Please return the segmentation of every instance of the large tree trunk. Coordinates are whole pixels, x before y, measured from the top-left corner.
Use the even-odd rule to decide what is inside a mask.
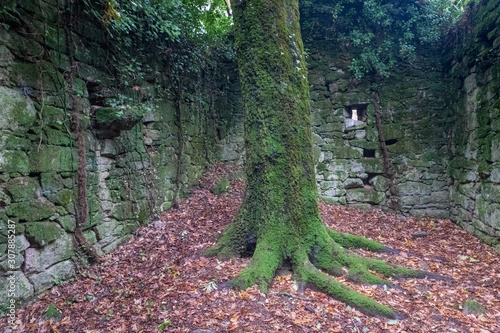
[[[344,302],[351,304],[365,312],[393,317],[393,310],[349,289],[327,274],[342,274],[342,268],[348,268],[351,279],[372,284],[390,284],[389,282],[370,273],[368,269],[377,271],[387,276],[403,275],[415,276],[421,273],[402,268],[393,267],[381,261],[355,256],[344,251],[344,247],[361,247],[376,251],[384,250],[383,245],[361,237],[338,233],[325,227],[319,214],[312,150],[309,95],[309,90],[299,23],[298,0],[232,0],[235,27],[236,47],[245,112],[246,169],[247,185],[244,201],[236,218],[217,243],[207,253],[223,257],[240,256],[252,256],[250,263],[232,282],[233,287],[244,289],[256,284],[265,292],[277,269],[284,263],[290,263],[296,279],[315,285],[325,292]]]

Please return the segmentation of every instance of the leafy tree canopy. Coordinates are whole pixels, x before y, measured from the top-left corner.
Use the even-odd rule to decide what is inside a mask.
[[[454,4],[451,0],[343,0],[336,1],[325,0],[303,0],[301,4],[302,16],[302,28],[304,36],[308,39],[327,39],[336,42],[339,47],[343,47],[355,55],[349,67],[357,78],[374,74],[387,78],[398,61],[413,62],[418,47],[437,41],[440,37],[460,16],[467,0],[461,0]]]
[[[96,16],[100,17],[107,27],[111,35],[133,34],[137,37],[149,42],[164,39],[174,41],[181,40],[219,42],[229,33],[232,25],[232,18],[226,13],[226,3],[222,0],[105,0],[101,2],[103,9],[90,5],[95,12]],[[87,4],[91,4],[91,0],[87,0]]]

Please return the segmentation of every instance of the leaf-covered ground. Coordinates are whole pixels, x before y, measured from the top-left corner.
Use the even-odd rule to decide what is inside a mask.
[[[211,169],[189,197],[149,226],[141,228],[129,242],[105,257],[100,265],[83,269],[74,280],[55,287],[38,301],[18,311],[17,332],[187,332],[198,329],[219,332],[482,332],[500,333],[500,257],[488,247],[448,220],[406,218],[377,210],[363,211],[321,203],[320,208],[325,223],[337,230],[370,237],[402,252],[398,255],[378,254],[360,251],[363,255],[376,256],[393,263],[438,273],[453,278],[456,282],[409,279],[396,281],[397,289],[351,284],[342,277],[338,278],[355,289],[393,308],[406,318],[398,321],[367,316],[321,293],[307,289],[302,293],[296,292],[297,286],[286,270],[275,278],[271,291],[266,296],[254,288],[239,292],[221,288],[220,284],[235,276],[247,264],[248,258],[221,262],[214,258],[204,258],[199,254],[214,242],[214,236],[230,223],[240,205],[245,183],[239,179],[231,179],[231,192],[217,196],[208,191],[224,175],[238,171],[233,167],[218,165]],[[485,314],[467,314],[466,300],[475,300],[485,308]],[[51,303],[62,313],[59,319],[48,319],[44,313]],[[2,319],[0,329],[7,323]]]

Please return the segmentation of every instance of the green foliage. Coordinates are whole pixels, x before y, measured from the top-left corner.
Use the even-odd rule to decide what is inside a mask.
[[[472,315],[481,314],[485,314],[486,312],[485,308],[477,301],[473,299],[467,299],[464,304],[463,307],[463,312],[467,314],[474,314]]]
[[[85,0],[89,12],[91,12],[104,23],[113,38],[122,38],[125,45],[132,46],[135,38],[147,42],[157,42],[161,40],[177,41],[182,40],[199,40],[203,39],[214,41],[221,38],[231,30],[232,18],[226,14],[225,4],[224,0],[211,0],[207,1],[199,0],[110,0],[96,3],[90,0]]]
[[[218,184],[215,185],[211,190],[212,193],[216,195],[218,195],[227,192],[230,188],[230,184],[229,180],[225,177],[221,179]]]
[[[49,304],[46,309],[44,315],[46,318],[51,319],[56,319],[61,317],[61,314],[57,307],[53,304]]]
[[[172,325],[171,324],[171,323],[169,319],[164,319],[166,320],[162,323],[158,325],[158,330],[161,331],[165,330]]]
[[[225,0],[112,0],[106,1],[84,0],[87,15],[100,21],[111,37],[110,46],[111,52],[107,60],[115,75],[115,88],[113,93],[102,97],[104,106],[125,110],[123,116],[127,114],[126,110],[139,110],[142,115],[158,107],[158,102],[166,98],[181,98],[185,89],[200,90],[204,87],[191,87],[193,81],[215,68],[219,62],[220,57],[231,60],[233,56],[231,36],[232,24],[232,17],[227,14]],[[169,85],[177,88],[170,90],[164,88],[166,79],[171,81]]]
[[[305,37],[317,39],[327,39],[335,41],[339,47],[346,49],[355,55],[350,64],[350,69],[358,79],[366,75],[390,76],[392,70],[399,61],[411,62],[415,59],[417,48],[426,47],[439,39],[443,32],[447,30],[458,18],[462,9],[448,0],[403,1],[371,0],[366,1],[356,0],[342,0],[333,3],[325,0],[304,0],[302,4],[303,28]]]

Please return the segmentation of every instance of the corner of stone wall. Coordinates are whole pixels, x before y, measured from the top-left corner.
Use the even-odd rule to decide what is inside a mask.
[[[450,62],[447,77],[450,87],[454,93],[452,104],[457,117],[451,137],[451,147],[452,155],[448,170],[451,180],[450,192],[451,198],[451,218],[464,228],[495,248],[500,254],[500,29],[496,22],[500,12],[500,2],[497,0],[481,1],[470,8],[467,25],[472,31],[464,31],[455,39],[459,41],[454,47],[454,56]]]
[[[395,75],[382,86],[379,92],[381,109],[381,128],[390,164],[394,171],[395,195],[390,193],[391,177],[385,170],[376,121],[373,94],[370,88],[370,82],[355,80],[348,71],[348,60],[345,55],[332,53],[334,47],[320,43],[309,46],[311,54],[308,60],[309,76],[311,87],[313,135],[318,185],[321,197],[327,201],[367,209],[374,207],[391,208],[394,200],[400,212],[411,215],[441,217],[449,217],[448,177],[446,173],[447,161],[447,128],[449,124],[449,111],[444,100],[443,72],[437,68],[425,63],[425,58],[416,66],[401,65]]]

